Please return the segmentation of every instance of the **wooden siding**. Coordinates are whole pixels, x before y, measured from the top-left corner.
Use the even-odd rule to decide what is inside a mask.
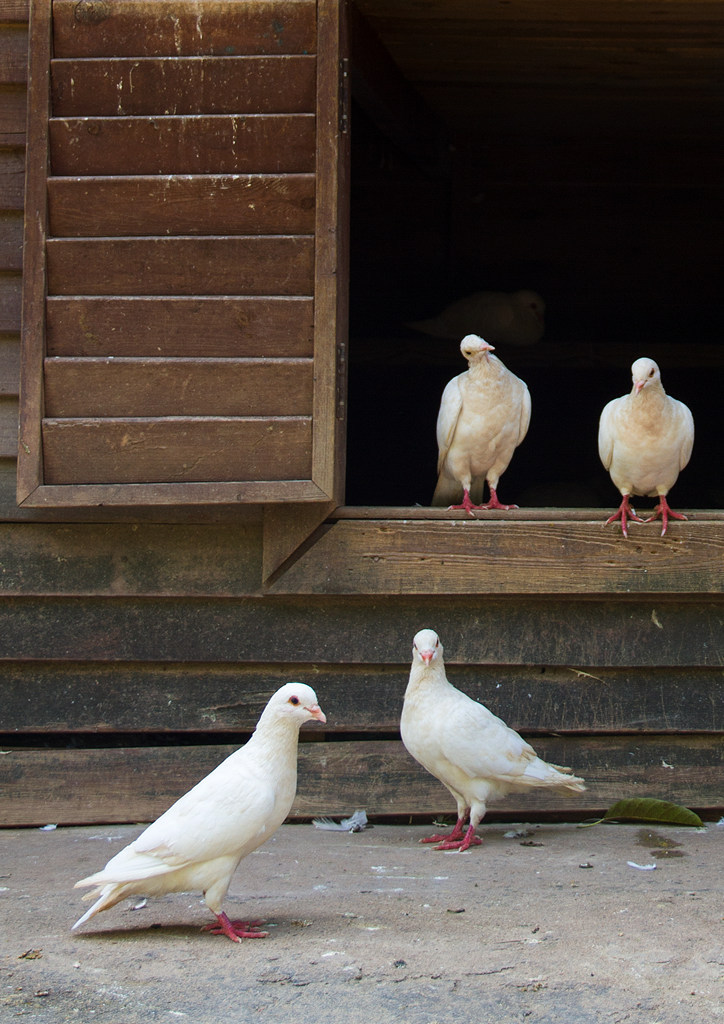
[[[531,510],[470,520],[427,509],[352,509],[341,512],[269,583],[263,583],[263,535],[259,512],[227,503],[214,507],[18,508],[15,501],[25,109],[26,0],[0,0],[0,38],[8,44],[0,61],[0,689],[1,702],[0,823],[9,825],[150,820],[246,737],[271,691],[291,678],[313,684],[329,717],[328,726],[303,731],[296,816],[350,813],[357,805],[378,816],[454,814],[449,795],[403,751],[397,732],[413,633],[431,625],[442,635],[451,679],[531,738],[540,753],[585,775],[589,790],[573,798],[512,796],[490,810],[509,817],[595,814],[622,796],[666,797],[718,816],[724,811],[722,577],[723,513],[696,513],[661,540],[656,524],[636,528],[625,543],[616,528],[603,529],[603,509]],[[53,298],[48,306],[49,357],[146,360],[152,357],[307,360],[314,352],[314,302],[299,296],[92,298],[81,308],[73,296]],[[198,182],[128,179],[127,235],[142,235],[155,210],[153,186],[167,190],[173,235],[195,234],[188,204],[203,203],[204,221],[242,237],[255,233],[248,218],[263,217],[259,196],[275,205],[271,221],[255,221],[261,234],[308,234],[314,210],[309,174],[202,177]],[[416,245],[409,264],[398,236],[376,251],[374,226],[390,225],[370,170],[370,190],[358,195],[358,233],[387,277],[404,270],[406,284],[418,287],[428,241],[434,233],[435,274],[442,273],[440,235],[417,217],[400,208]],[[69,239],[74,218],[95,217],[111,235],[119,226],[117,185],[99,178],[54,180],[49,209]],[[567,200],[542,183],[521,211],[517,184],[494,187],[507,224],[503,252],[512,252],[538,223],[529,216],[544,195],[552,222],[575,224],[582,200],[598,186],[583,181]],[[647,192],[651,216],[643,217],[640,196],[627,208],[625,188],[619,197],[639,236],[666,240],[663,194]],[[289,19],[274,45],[288,57],[311,46],[296,18],[304,5],[283,4]],[[552,345],[527,357],[585,369],[590,355]],[[375,413],[386,404],[378,388],[386,375],[410,376],[385,338],[390,370],[373,366]],[[618,337],[595,356],[594,366],[626,364],[625,344]],[[686,360],[709,381],[712,361],[702,348],[692,348]],[[559,261],[569,259],[564,235],[551,230],[544,240]],[[537,149],[534,157],[562,167],[569,148]],[[531,146],[509,143],[521,170],[531,163]],[[534,6],[526,2],[500,9],[528,18]],[[633,6],[616,3],[615,21],[628,20]],[[567,1],[560,6],[576,21],[581,8]],[[400,180],[392,206],[411,191]],[[384,297],[373,289],[368,297],[376,311]],[[218,29],[207,21],[206,38],[219,38]],[[169,30],[166,56],[177,52]],[[235,202],[243,193],[257,208]],[[268,6],[244,0],[249,11]],[[418,185],[422,197],[438,190]],[[106,51],[117,55],[116,36]]]
[[[38,0],[31,27],[30,106],[31,145],[38,156],[28,167],[28,204],[48,214],[26,220],[26,276],[18,488],[19,502],[41,506],[149,502],[169,503],[166,485],[174,483],[173,502],[317,500],[320,520],[341,486],[343,412],[337,396],[345,380],[335,349],[342,306],[335,293],[344,285],[339,252],[347,194],[330,203],[329,179],[339,175],[339,58],[345,34],[337,29],[336,5],[319,15],[326,52],[317,56],[317,5],[314,1],[174,3],[117,0],[102,7]],[[317,124],[336,128],[318,140]],[[47,146],[47,181],[41,155]]]

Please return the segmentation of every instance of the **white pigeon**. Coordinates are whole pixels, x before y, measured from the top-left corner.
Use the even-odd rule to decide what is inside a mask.
[[[497,495],[497,487],[500,477],[510,463],[515,449],[526,436],[531,416],[531,401],[527,385],[509,370],[492,352],[494,347],[475,334],[464,337],[459,347],[470,368],[452,379],[444,389],[437,421],[438,465],[438,479],[431,505],[465,509],[471,516],[474,508],[491,509],[510,509],[518,506],[500,504]],[[488,503],[481,505],[485,480],[489,485],[490,497]],[[462,504],[451,504],[462,496]]]
[[[600,458],[622,496],[620,508],[606,521],[606,525],[620,519],[623,536],[627,537],[627,520],[649,522],[661,515],[663,537],[667,530],[669,518],[686,519],[684,515],[670,510],[666,496],[691,457],[694,439],[694,423],[692,414],[685,404],[667,395],[662,385],[660,371],[655,361],[644,357],[636,360],[631,367],[633,384],[630,394],[610,401],[602,411],[599,424],[598,447]],[[659,501],[652,516],[645,520],[641,519],[631,507],[629,500],[631,495],[658,497]]]
[[[442,645],[435,631],[423,628],[413,639],[411,670],[401,717],[401,737],[408,752],[449,790],[457,804],[457,821],[452,833],[432,836],[421,841],[441,843],[436,849],[457,849],[461,852],[481,842],[474,831],[486,813],[488,800],[501,797],[508,793],[540,787],[556,787],[578,792],[586,789],[583,780],[570,774],[570,769],[554,766],[541,760],[530,745],[483,705],[473,700],[452,685],[446,677]]]
[[[435,337],[455,339],[469,333],[480,334],[493,343],[517,346],[527,346],[537,343],[543,335],[545,303],[536,292],[525,289],[511,293],[488,291],[479,291],[454,301],[435,317],[408,323],[411,328]]]
[[[239,942],[244,937],[263,937],[269,933],[258,931],[259,922],[231,921],[221,908],[232,877],[240,861],[270,838],[288,815],[296,793],[298,732],[301,725],[312,718],[325,723],[326,719],[311,687],[294,681],[281,687],[270,699],[250,739],[168,809],[137,838],[108,862],[103,870],[76,882],[76,887],[96,886],[84,899],[98,898],[91,908],[72,926],[74,930],[96,914],[132,895],[154,896],[170,892],[202,891],[207,905],[218,920],[204,928]]]

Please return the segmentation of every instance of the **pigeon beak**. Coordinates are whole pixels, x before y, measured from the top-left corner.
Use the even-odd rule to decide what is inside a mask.
[[[635,382],[635,389],[637,395],[641,391],[645,385],[646,381],[644,380],[640,380]]]
[[[434,655],[434,650],[431,649],[423,651],[420,651],[420,656],[425,664],[429,666],[430,663]]]
[[[306,709],[310,714],[313,718],[319,721],[324,724],[327,720],[319,705],[316,704],[309,707],[306,707]]]

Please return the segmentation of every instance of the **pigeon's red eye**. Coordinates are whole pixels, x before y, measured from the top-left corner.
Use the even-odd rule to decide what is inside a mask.
[[[293,696],[289,698],[289,703],[295,706],[299,705],[300,702],[298,697],[294,696]]]

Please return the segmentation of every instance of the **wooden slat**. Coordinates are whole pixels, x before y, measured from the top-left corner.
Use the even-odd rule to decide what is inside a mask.
[[[0,210],[0,271],[11,270],[18,271],[22,270],[23,230],[23,217],[21,211],[4,211]]]
[[[10,396],[0,396],[0,458],[16,458],[18,449],[18,401],[16,397]]]
[[[267,295],[272,294],[313,295],[314,246],[312,238],[304,236],[249,237],[243,236],[224,238],[200,236],[172,238],[84,239],[49,239],[47,243],[48,287],[49,294],[74,295],[81,289],[85,295],[194,295],[203,294],[226,295]]]
[[[694,514],[689,522],[677,524],[662,539],[660,523],[643,524],[627,543],[618,531],[604,528],[605,515],[596,523],[582,524],[537,523],[488,518],[404,523],[340,521],[325,529],[314,546],[309,547],[274,585],[274,591],[288,593],[484,593],[580,593],[665,593],[670,592],[723,593],[724,579],[721,569],[724,552],[724,527],[718,522],[697,522]]]
[[[0,146],[21,146],[25,144],[26,121],[26,91],[24,87],[12,85],[8,86],[0,86]]]
[[[314,229],[315,184],[313,175],[268,176],[235,174],[185,177],[163,176],[142,177],[50,178],[48,186],[50,232],[56,236],[105,236],[202,234],[207,235],[262,234],[311,234]]]
[[[301,114],[206,115],[186,117],[96,118],[52,119],[49,124],[52,171],[56,175],[270,173],[310,172],[314,170],[315,125],[313,115]]]
[[[217,0],[213,3],[200,4],[194,0],[116,0],[110,5],[74,0],[54,0],[54,44],[56,56],[143,56],[224,55],[230,52],[250,54],[314,53],[316,46],[315,0]]]
[[[24,203],[24,178],[25,172],[24,149],[17,145],[0,148],[0,209],[22,211]]]
[[[662,668],[707,667],[720,670],[724,631],[721,600],[665,597],[611,600],[507,597],[481,594],[475,598],[428,596],[405,600],[309,597],[248,600],[265,594],[252,579],[227,584],[233,599],[191,591],[189,599],[173,593],[173,583],[159,583],[157,573],[146,597],[115,599],[91,577],[83,581],[82,557],[65,589],[61,577],[66,563],[58,562],[58,590],[71,595],[49,598],[27,596],[0,600],[0,659],[77,661],[81,653],[85,659],[164,662],[269,663],[348,665],[380,663],[399,664],[401,691],[408,671],[412,637],[423,627],[438,628],[450,673],[458,664],[561,666],[586,671],[591,667]],[[154,592],[172,596],[154,598]]]
[[[17,396],[19,383],[20,357],[19,339],[16,334],[0,334],[0,395],[4,396],[8,395]]]
[[[136,58],[114,58],[54,61],[51,67],[53,92],[53,109],[56,117],[93,116],[272,113],[301,113],[314,111],[316,88],[316,62],[314,56],[286,56],[140,59]]]
[[[2,826],[26,825],[148,821],[152,820],[236,748],[227,746],[131,748],[88,750],[6,750],[0,761],[0,786],[7,795],[0,810]],[[721,744],[714,738],[591,739],[536,740],[536,749],[546,759],[571,766],[588,781],[585,793],[562,795],[554,791],[533,791],[529,794],[512,794],[491,806],[491,813],[516,813],[528,817],[554,810],[587,818],[625,797],[653,796],[697,808],[722,808],[724,785]],[[455,808],[449,792],[411,758],[399,742],[337,742],[333,743],[307,742],[300,743],[298,789],[291,817],[348,814],[351,808],[364,807],[370,816],[418,814],[432,817],[441,813],[454,816]],[[303,730],[302,737],[313,738],[312,728]]]
[[[311,423],[306,417],[268,418],[177,418],[161,419],[95,420],[46,420],[42,423],[45,481],[49,484],[180,482],[185,481],[226,481],[303,479],[311,476]]]
[[[217,519],[219,507],[223,507],[222,517],[236,510],[239,515],[250,513],[257,519],[260,511],[251,507],[277,502],[325,502],[326,496],[311,479],[200,481],[100,484],[41,485],[18,504],[24,512],[32,508],[51,510],[51,515],[40,518],[60,518],[93,519],[93,514],[86,509],[105,509],[100,519],[115,518],[109,510],[114,509],[122,520],[128,519],[130,507],[134,509],[133,517],[142,516],[153,520],[171,518],[186,521],[195,517]],[[214,510],[194,510],[194,506],[208,506],[215,505]],[[59,516],[52,511],[63,509]],[[75,516],[67,510],[75,510]]]
[[[0,52],[0,83],[5,84],[25,85],[27,81],[27,67],[28,37],[27,26],[20,24],[12,25],[6,24],[2,26],[2,52]]]
[[[0,23],[5,24],[14,23],[25,23],[28,19],[29,0],[0,0]]]
[[[58,358],[46,360],[44,377],[45,413],[49,418],[169,416],[310,416],[312,411],[313,369],[312,360],[161,359],[109,358]]]
[[[292,297],[151,297],[115,298],[84,296],[80,298],[51,297],[47,303],[47,349],[50,356],[197,356],[210,358],[267,356],[274,357],[309,357],[313,350],[313,299]]]
[[[4,663],[2,731],[8,734],[85,734],[95,737],[117,733],[136,734],[145,740],[157,733],[239,733],[252,731],[271,693],[292,678],[312,683],[328,718],[326,733],[397,734],[408,668],[404,665],[306,666],[292,663],[219,665],[213,664],[152,665],[117,663],[46,663]],[[724,703],[721,699],[722,669],[608,669],[591,667],[590,671],[536,666],[451,666],[448,676],[457,687],[484,704],[517,730],[527,734],[694,733],[724,733]],[[118,588],[140,587],[142,577],[150,572],[139,551],[126,546],[124,572],[115,574]],[[188,564],[171,552],[162,569],[159,557],[150,568],[155,575],[178,573],[193,587],[198,587]],[[227,572],[259,572],[252,554],[244,561],[238,558],[229,563]],[[205,548],[204,553],[220,574],[219,551]],[[364,700],[349,700],[350,692],[364,693]]]
[[[20,274],[9,272],[0,273],[0,332],[16,332],[20,330],[22,295],[22,279]]]

